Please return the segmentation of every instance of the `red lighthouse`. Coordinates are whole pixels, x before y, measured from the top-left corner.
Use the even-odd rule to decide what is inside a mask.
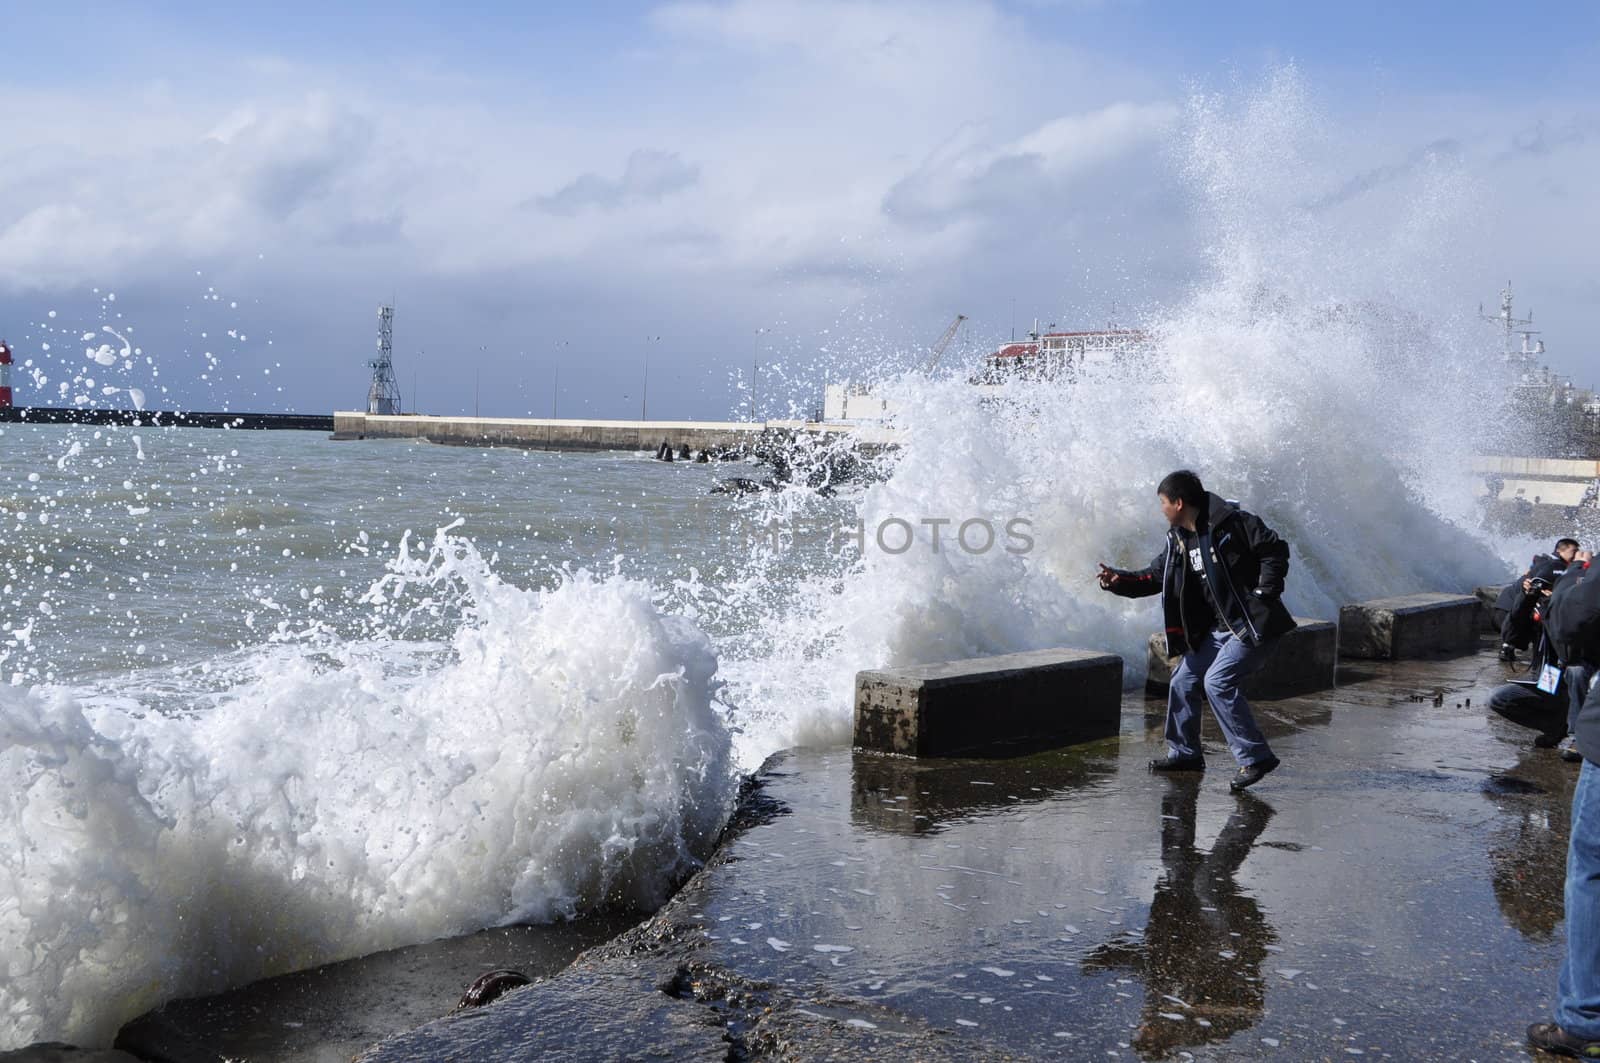
[[[0,339],[0,409],[10,408],[13,404],[13,396],[10,376],[11,372],[12,357],[10,348],[4,341]]]

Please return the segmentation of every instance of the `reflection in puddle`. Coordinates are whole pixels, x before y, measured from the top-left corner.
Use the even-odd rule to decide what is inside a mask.
[[[1091,787],[1115,774],[1115,763],[1079,749],[1006,760],[913,759],[856,751],[851,758],[851,821],[857,825],[898,834],[934,833],[951,821],[1043,801],[1069,791]]]
[[[1260,1021],[1265,1004],[1260,965],[1277,939],[1256,900],[1239,889],[1234,877],[1275,811],[1268,803],[1247,793],[1238,796],[1239,809],[1230,817],[1208,853],[1195,847],[1197,805],[1201,779],[1169,779],[1162,798],[1161,855],[1164,872],[1156,887],[1145,932],[1128,932],[1092,951],[1082,962],[1085,972],[1126,970],[1138,973],[1145,985],[1145,1003],[1133,1045],[1146,1058],[1164,1058],[1177,1048],[1223,1041]]]
[[[1571,798],[1576,771],[1545,749],[1523,754],[1516,765],[1495,778],[1519,781],[1522,785],[1514,787],[1484,785],[1482,793],[1496,804],[1503,815],[1492,829],[1488,846],[1492,887],[1497,903],[1507,922],[1532,941],[1551,942],[1562,920]],[[1547,794],[1552,800],[1538,800]]]

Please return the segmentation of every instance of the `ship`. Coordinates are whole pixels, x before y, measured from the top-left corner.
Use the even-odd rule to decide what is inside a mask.
[[[971,382],[978,385],[994,385],[1013,379],[1044,380],[1066,380],[1098,365],[1112,365],[1125,358],[1138,355],[1148,346],[1148,333],[1137,329],[1113,328],[1071,331],[1040,331],[1036,321],[1034,329],[1023,340],[1004,343],[985,358]]]
[[[1108,366],[1148,350],[1149,335],[1142,330],[1112,327],[1071,331],[1041,330],[1037,321],[1023,339],[1006,342],[984,357],[968,382],[982,391],[993,390],[1011,380],[1048,381],[1067,383],[1097,366]],[[859,382],[826,384],[821,420],[825,422],[864,423],[879,422],[890,419],[894,413],[892,401],[877,393],[871,385]],[[933,356],[923,368],[931,372],[965,317],[960,315],[933,348]]]

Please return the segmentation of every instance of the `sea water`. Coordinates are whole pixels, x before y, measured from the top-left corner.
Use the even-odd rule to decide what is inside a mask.
[[[1289,73],[1243,99],[1196,98],[1171,148],[1207,249],[1207,265],[1181,300],[1141,311],[1149,351],[1053,385],[1019,381],[982,395],[958,372],[887,379],[902,444],[861,479],[826,495],[799,488],[747,496],[710,494],[716,478],[753,470],[609,456],[463,449],[380,441],[334,443],[310,434],[6,425],[0,456],[0,1048],[49,1039],[106,1044],[121,1023],[155,1004],[310,965],[505,922],[569,918],[605,906],[652,907],[706,855],[746,772],[777,748],[848,743],[853,675],[858,669],[1069,644],[1120,652],[1137,680],[1152,608],[1098,591],[1094,564],[1144,565],[1162,542],[1152,486],[1180,465],[1263,517],[1292,544],[1287,602],[1296,615],[1332,616],[1340,602],[1426,589],[1461,590],[1503,574],[1502,551],[1475,530],[1464,426],[1483,423],[1499,390],[1489,337],[1452,308],[1471,297],[1440,286],[1465,193],[1445,174],[1419,176],[1381,225],[1361,231],[1304,199],[1315,181],[1315,116]],[[104,344],[90,343],[81,366],[52,371],[78,389],[104,368]]]
[[[0,1008],[7,1044],[51,1037],[103,1043],[121,1022],[158,1002],[336,958],[507,922],[566,918],[606,905],[654,906],[704,855],[727,814],[736,778],[712,639],[689,619],[660,607],[651,581],[669,577],[666,563],[627,570],[605,555],[601,511],[638,504],[656,515],[677,496],[703,493],[709,477],[640,460],[338,444],[296,433],[159,432],[56,427],[7,427],[7,461],[40,473],[9,484],[4,551],[7,685],[0,687]],[[399,517],[416,506],[445,526],[407,537]],[[596,545],[562,553],[593,531]]]

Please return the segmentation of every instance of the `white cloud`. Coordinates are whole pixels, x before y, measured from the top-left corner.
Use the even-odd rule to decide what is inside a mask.
[[[1170,103],[1140,104],[1121,102],[1084,114],[1061,116],[1009,143],[998,147],[968,142],[970,138],[944,145],[918,168],[891,188],[883,206],[892,217],[914,224],[944,225],[982,211],[1042,210],[1073,179],[1130,152],[1156,143],[1171,129],[1179,110]]]
[[[200,107],[180,121],[168,116],[147,123],[135,105],[120,113],[110,100],[101,105],[102,114],[124,118],[126,136],[83,136],[71,146],[52,144],[47,136],[17,146],[30,158],[30,171],[11,181],[0,172],[0,197],[27,208],[20,216],[0,217],[0,282],[24,288],[112,280],[149,268],[164,268],[183,258],[236,254],[265,245],[319,241],[364,212],[359,204],[382,177],[383,161],[373,155],[374,126],[369,119],[316,94],[297,101],[239,108],[220,123],[208,123]]]
[[[205,99],[171,100],[169,86],[150,94],[166,102],[155,112],[117,94],[79,90],[39,101],[37,114],[53,115],[10,139],[41,162],[31,187],[0,171],[0,201],[73,210],[58,240],[40,239],[39,220],[0,214],[0,285],[27,287],[75,278],[90,284],[191,259],[272,250],[319,257],[321,269],[356,268],[376,245],[409,247],[419,268],[457,274],[559,262],[614,276],[620,261],[635,273],[703,271],[803,278],[815,262],[832,278],[960,255],[960,238],[900,233],[882,215],[884,197],[938,141],[962,124],[980,124],[1004,137],[1049,135],[1048,119],[1079,112],[1094,70],[1057,46],[1031,45],[1030,57],[1080,72],[1039,96],[1009,58],[1029,44],[1020,24],[989,3],[796,3],[789,0],[744,0],[731,4],[672,4],[653,15],[670,79],[657,92],[668,104],[640,121],[626,103],[605,122],[579,123],[522,101],[539,93],[488,99],[454,95],[482,87],[429,84],[426,97],[349,84],[327,71],[253,57],[254,79]],[[1071,166],[1066,146],[1039,144],[1052,167]],[[282,96],[284,83],[309,86],[304,96]],[[109,256],[97,234],[117,234]],[[1113,102],[1096,89],[1088,105]]]
[[[593,173],[584,174],[551,195],[539,197],[529,203],[551,214],[571,216],[590,208],[613,210],[636,203],[656,201],[692,186],[699,178],[699,168],[685,162],[674,152],[640,150],[631,153],[621,177],[612,180]]]

